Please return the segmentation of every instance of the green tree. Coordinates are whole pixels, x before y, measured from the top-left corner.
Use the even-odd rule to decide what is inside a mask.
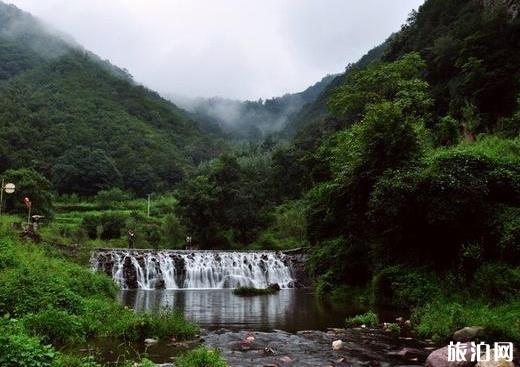
[[[80,146],[66,152],[59,160],[54,169],[54,183],[59,194],[68,194],[75,193],[86,196],[91,196],[96,194],[100,191],[111,187],[120,185],[121,181],[121,175],[114,162],[111,158],[107,156],[106,152],[100,149],[90,149],[86,147]]]
[[[52,203],[53,195],[50,182],[44,177],[33,169],[22,168],[17,170],[7,170],[2,176],[6,182],[13,182],[16,186],[16,190],[14,194],[4,195],[6,211],[14,213],[23,214],[27,212],[27,208],[24,204],[24,198],[27,197],[32,201],[32,213],[47,216],[52,216]]]

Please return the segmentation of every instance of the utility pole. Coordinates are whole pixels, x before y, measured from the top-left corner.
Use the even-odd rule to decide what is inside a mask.
[[[151,194],[148,194],[147,197],[147,217],[150,217],[151,201]]]

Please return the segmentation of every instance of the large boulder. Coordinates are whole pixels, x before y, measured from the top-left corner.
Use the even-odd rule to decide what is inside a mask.
[[[448,361],[448,346],[438,349],[432,352],[427,358],[425,365],[427,367],[470,367],[474,366],[477,362],[471,362],[471,343],[461,343],[466,345],[466,349],[465,360],[460,362],[452,361]]]
[[[483,327],[476,326],[472,326],[470,327],[465,327],[455,332],[453,336],[453,340],[456,342],[466,342],[471,341],[483,335],[484,329]]]
[[[495,349],[491,349],[489,361],[481,361],[476,364],[476,367],[514,367],[514,362],[501,358],[495,360]]]

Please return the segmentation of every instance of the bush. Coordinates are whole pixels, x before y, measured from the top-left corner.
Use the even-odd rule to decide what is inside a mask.
[[[431,272],[424,270],[409,268],[402,266],[392,266],[382,270],[375,274],[372,283],[372,304],[378,307],[396,307],[404,309],[408,309],[424,303],[438,295],[439,291],[439,282],[435,275]]]
[[[31,334],[40,336],[44,342],[48,343],[59,344],[70,342],[80,341],[84,339],[85,335],[81,321],[79,317],[62,310],[50,309],[43,310],[36,314],[30,314],[25,316],[22,321],[25,327]]]
[[[91,240],[95,240],[97,238],[98,234],[98,228],[101,224],[101,220],[99,216],[97,215],[87,215],[83,217],[80,227],[85,231],[87,235]]]
[[[194,324],[186,320],[182,312],[162,312],[158,314],[137,313],[130,309],[121,307],[117,304],[113,305],[108,304],[99,300],[90,300],[85,306],[84,317],[85,325],[88,329],[87,333],[117,338],[129,341],[137,341],[153,337],[160,338],[173,336],[178,339],[188,339],[192,338],[199,332],[199,328]]]
[[[13,259],[6,268],[0,269],[0,314],[7,314],[19,318],[26,330],[34,336],[40,336],[49,342],[56,343],[70,342],[84,339],[91,336],[98,337],[110,337],[131,340],[136,340],[154,336],[159,337],[174,336],[179,339],[190,338],[198,333],[198,327],[186,320],[181,312],[163,313],[157,315],[136,313],[132,310],[124,307],[115,301],[116,288],[112,280],[103,274],[94,273],[77,265],[61,260],[49,257],[41,247],[26,242],[21,246],[11,246],[9,240],[5,240],[1,242],[6,245],[6,249],[13,252]]]
[[[181,356],[176,359],[175,363],[177,367],[227,367],[226,363],[220,356],[219,352],[214,349],[209,349],[203,347],[187,352]]]
[[[185,237],[187,232],[186,228],[182,224],[179,218],[173,214],[165,215],[164,221],[162,227],[162,232],[165,240],[169,246],[167,247],[177,247],[185,245]]]
[[[443,297],[440,297],[413,311],[412,319],[418,333],[422,337],[431,337],[437,341],[447,341],[452,335],[454,331],[466,326],[477,325],[485,328],[483,337],[487,342],[507,340],[513,342],[520,342],[520,301],[517,299],[509,303],[491,306],[483,301],[479,301],[473,300],[464,302]]]
[[[0,333],[0,366],[5,367],[52,367],[55,358],[57,354],[51,346],[43,346],[38,338],[29,336],[23,332],[23,329],[19,326],[17,322],[3,318],[0,322],[2,333]]]
[[[346,319],[346,326],[348,327],[352,327],[364,325],[367,327],[374,327],[378,326],[379,322],[378,316],[373,312],[370,311],[366,313],[354,316],[354,317]]]
[[[103,240],[107,240],[120,238],[123,228],[125,228],[125,223],[126,217],[122,215],[114,213],[107,212],[102,215],[100,219],[102,226],[102,230],[100,238]]]
[[[324,285],[328,284],[332,286],[339,284],[345,284],[353,286],[365,285],[370,277],[370,268],[368,252],[366,248],[366,244],[356,239],[339,237],[331,240],[320,242],[313,247],[313,251],[308,261],[310,272],[317,277],[327,276]],[[325,291],[325,287],[320,288]]]
[[[497,219],[498,235],[498,244],[499,256],[502,261],[506,261],[513,264],[517,264],[520,263],[520,208],[510,207],[505,209],[499,214]]]
[[[400,334],[401,330],[401,327],[396,323],[387,323],[386,326],[387,329],[391,332],[395,334]]]
[[[254,248],[260,249],[279,250],[301,247],[308,245],[306,237],[306,229],[305,204],[301,199],[300,201],[292,201],[274,208],[270,227],[262,232],[254,244]]]
[[[276,284],[272,284],[265,288],[245,287],[241,287],[235,288],[232,293],[238,296],[249,296],[266,295],[278,293],[280,291],[280,287]]]
[[[520,267],[514,267],[510,265],[495,263],[489,263],[480,267],[475,274],[473,283],[472,284],[476,293],[489,299],[498,302],[509,299],[513,299],[520,296]]]
[[[371,196],[369,214],[374,224],[374,230],[378,243],[376,256],[382,259],[384,264],[391,264],[397,262],[412,262],[416,264],[431,264],[439,269],[455,269],[461,264],[468,263],[462,269],[467,276],[473,272],[478,263],[461,258],[467,244],[482,246],[482,252],[496,257],[496,238],[490,234],[494,232],[496,212],[504,206],[516,206],[520,201],[520,163],[512,152],[519,150],[508,144],[503,144],[490,148],[487,139],[469,148],[462,146],[436,151],[425,158],[421,167],[408,170],[388,171],[379,179]],[[514,233],[514,229],[506,232]],[[513,224],[510,229],[517,227]]]

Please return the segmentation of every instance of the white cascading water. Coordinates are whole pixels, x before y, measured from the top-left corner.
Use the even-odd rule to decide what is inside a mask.
[[[91,261],[92,267],[95,271],[104,271],[110,274],[116,283],[123,289],[129,289],[128,273],[135,274],[135,281],[137,288],[149,290],[158,288],[173,289],[210,289],[233,288],[244,286],[263,288],[275,283],[282,288],[291,288],[295,281],[283,253],[266,251],[252,252],[184,251],[140,251],[108,250],[101,253],[97,252],[93,254]],[[103,262],[111,265],[109,270],[103,267]],[[100,260],[99,256],[104,256],[104,262]]]

